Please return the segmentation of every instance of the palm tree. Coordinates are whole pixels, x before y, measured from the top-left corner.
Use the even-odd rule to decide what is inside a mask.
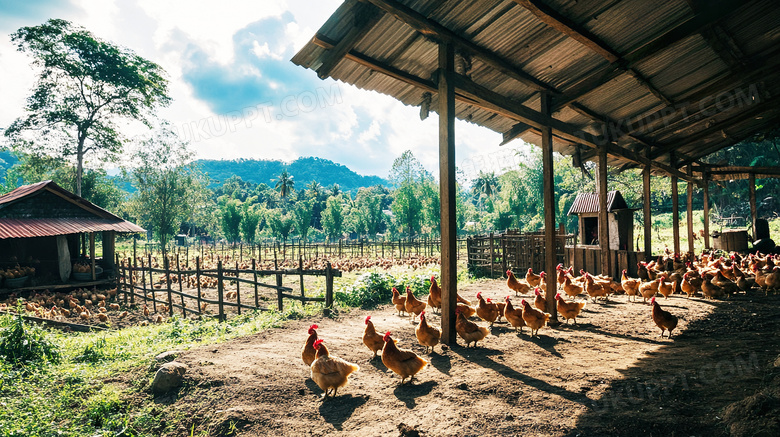
[[[479,195],[483,194],[487,197],[490,198],[496,193],[498,185],[498,179],[494,172],[486,173],[480,171],[479,175],[473,182],[473,189],[475,194]]]
[[[293,176],[289,175],[286,169],[285,169],[276,180],[275,188],[279,191],[282,198],[286,198],[289,193],[294,189],[294,183]]]
[[[316,181],[312,181],[307,185],[307,189],[309,193],[310,197],[316,200],[319,200],[319,198],[322,193],[323,188],[321,184]]]
[[[331,195],[332,196],[337,196],[341,193],[340,186],[336,183],[335,182],[331,188],[330,187]]]

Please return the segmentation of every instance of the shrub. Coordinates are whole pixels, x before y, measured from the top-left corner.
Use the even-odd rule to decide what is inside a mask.
[[[336,291],[333,296],[336,301],[347,306],[367,308],[372,308],[378,305],[391,303],[392,287],[397,288],[400,293],[404,294],[407,285],[417,297],[427,294],[430,286],[430,275],[422,275],[402,276],[398,278],[386,273],[371,272],[362,274],[353,284],[344,291]]]
[[[0,326],[4,326],[0,331],[0,356],[10,363],[15,367],[21,367],[33,363],[46,362],[59,363],[61,355],[57,346],[48,339],[48,335],[44,329],[33,323],[26,323],[21,316],[5,316],[0,322]]]

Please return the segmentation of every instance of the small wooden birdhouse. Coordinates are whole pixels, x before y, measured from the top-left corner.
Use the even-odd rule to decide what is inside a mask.
[[[608,225],[609,233],[609,250],[630,250],[633,239],[633,217],[634,209],[629,208],[625,200],[619,191],[609,191],[607,198]],[[579,218],[579,241],[581,245],[599,245],[600,238],[599,233],[599,198],[597,193],[579,193],[567,215],[576,214]]]

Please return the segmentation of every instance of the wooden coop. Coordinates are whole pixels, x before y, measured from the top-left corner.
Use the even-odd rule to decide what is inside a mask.
[[[569,211],[567,215],[578,215],[579,232],[576,244],[566,246],[566,265],[571,265],[575,267],[575,271],[582,269],[595,274],[605,273],[614,277],[626,268],[632,275],[636,270],[636,263],[644,259],[644,253],[633,251],[634,208],[629,208],[620,191],[609,191],[607,196],[606,209],[606,214],[601,214],[600,202],[598,193],[579,193]],[[602,238],[607,240],[606,248],[612,261],[610,271],[602,272],[601,264]],[[607,226],[602,229],[600,222],[602,216],[606,217]]]
[[[117,233],[128,233],[145,232],[142,228],[111,213],[60,187],[54,182],[49,180],[20,187],[0,197],[0,269],[11,272],[5,277],[2,285],[3,289],[47,288],[52,289],[72,286],[72,280],[84,281],[78,285],[96,285],[107,280],[101,280],[99,271],[114,269],[115,238]],[[73,264],[78,260],[84,261],[90,272],[73,272]],[[103,259],[96,258],[96,242],[99,232]],[[29,273],[22,276],[16,271]]]

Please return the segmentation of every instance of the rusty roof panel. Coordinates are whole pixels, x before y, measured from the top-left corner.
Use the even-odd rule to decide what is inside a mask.
[[[111,231],[126,233],[145,232],[144,229],[132,223],[122,220],[91,218],[72,218],[64,219],[52,218],[30,219],[12,219],[0,218],[0,239],[42,237],[80,233]]]
[[[598,213],[600,210],[600,201],[598,193],[579,193],[575,199],[567,215],[571,215],[585,213]],[[628,206],[621,193],[615,190],[616,191],[609,191],[607,195],[607,211],[610,212],[620,209],[628,209]]]

